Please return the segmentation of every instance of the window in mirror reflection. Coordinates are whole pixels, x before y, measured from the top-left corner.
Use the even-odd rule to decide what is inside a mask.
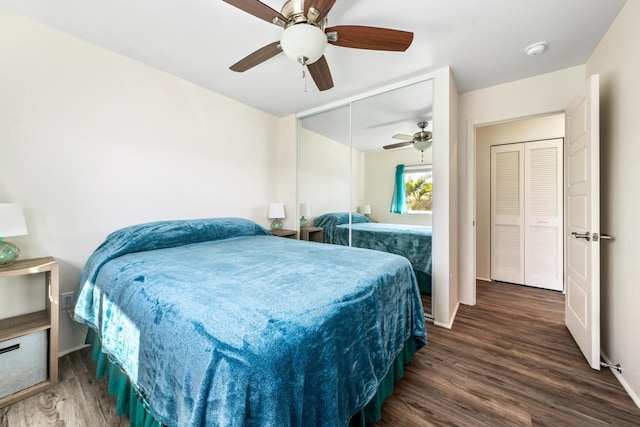
[[[405,167],[404,175],[405,189],[405,198],[409,214],[431,213],[432,209],[432,194],[433,190],[432,181],[432,165],[421,165],[419,166],[409,166]]]

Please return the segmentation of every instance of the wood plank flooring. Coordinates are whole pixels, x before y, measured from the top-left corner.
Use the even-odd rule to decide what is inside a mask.
[[[590,369],[563,323],[563,297],[560,293],[513,285],[478,282],[477,306],[460,306],[452,331],[428,324],[429,345],[420,351],[407,366],[405,377],[396,383],[395,392],[383,406],[383,420],[370,427],[453,426],[640,426],[640,411],[608,369],[598,372]],[[128,427],[128,418],[114,415],[114,397],[108,395],[105,379],[95,380],[95,366],[89,359],[89,351],[85,349],[60,358],[60,384],[55,388],[0,410],[0,427],[62,426],[69,427]]]
[[[383,420],[375,426],[591,426],[640,426],[640,410],[626,393],[610,370],[594,371],[589,366],[564,325],[564,298],[561,293],[522,286],[478,281],[476,307],[460,305],[452,331],[432,326],[428,328],[429,345],[417,353],[407,367],[405,377],[396,383],[394,393],[383,405]]]
[[[59,427],[129,427],[129,417],[118,416],[115,412],[115,397],[107,393],[108,382],[107,378],[95,379],[96,365],[90,359],[90,349],[86,348],[64,356],[59,359],[59,384],[55,387],[0,410],[0,427],[42,427],[46,426]]]

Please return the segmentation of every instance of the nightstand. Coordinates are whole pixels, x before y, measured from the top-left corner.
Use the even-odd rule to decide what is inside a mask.
[[[0,278],[6,278],[40,273],[44,273],[45,284],[44,291],[45,306],[43,310],[0,320],[0,409],[17,401],[40,392],[58,383],[58,323],[59,319],[58,292],[58,265],[53,257],[33,259],[19,260],[8,266],[0,267]]]
[[[301,229],[301,240],[311,241],[316,242],[323,243],[323,228],[319,227],[305,227]]]
[[[270,230],[270,231],[273,236],[297,239],[297,232],[294,230],[290,230],[283,229],[279,230]]]

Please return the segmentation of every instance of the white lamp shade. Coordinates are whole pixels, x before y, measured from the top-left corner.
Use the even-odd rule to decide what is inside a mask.
[[[304,65],[312,64],[322,57],[328,43],[326,34],[319,28],[313,25],[301,23],[286,28],[282,33],[280,41],[281,48],[287,57]]]
[[[285,218],[284,209],[284,207],[282,203],[271,203],[269,207],[269,211],[268,216],[269,219],[278,219]]]
[[[364,205],[362,212],[362,213],[366,215],[370,215],[372,212],[371,205]]]
[[[419,151],[423,151],[429,148],[432,144],[431,140],[427,141],[418,141],[413,144],[413,147]]]
[[[22,206],[18,204],[3,203],[5,204],[0,204],[0,238],[4,237],[19,236],[28,234]]]
[[[310,207],[308,203],[301,203],[300,206],[300,214],[301,216],[305,216],[307,217],[311,215],[310,212]]]

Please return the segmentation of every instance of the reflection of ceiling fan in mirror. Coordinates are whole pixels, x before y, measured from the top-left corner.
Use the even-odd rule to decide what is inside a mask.
[[[280,40],[267,45],[249,55],[229,68],[234,71],[243,72],[283,52],[291,59],[307,67],[319,90],[323,91],[333,87],[333,80],[326,60],[324,56],[324,51],[328,43],[337,46],[361,49],[392,51],[405,51],[410,45],[413,39],[413,33],[404,31],[364,26],[343,26],[327,27],[327,15],[337,0],[288,0],[280,13],[258,0],[223,0],[226,2],[254,16],[284,28]]]
[[[421,131],[414,133],[413,135],[399,134],[394,135],[393,139],[401,140],[402,142],[383,146],[384,149],[391,149],[403,147],[411,145],[417,150],[422,152],[432,146],[432,132],[424,130],[427,126],[428,122],[424,121],[417,124]]]

